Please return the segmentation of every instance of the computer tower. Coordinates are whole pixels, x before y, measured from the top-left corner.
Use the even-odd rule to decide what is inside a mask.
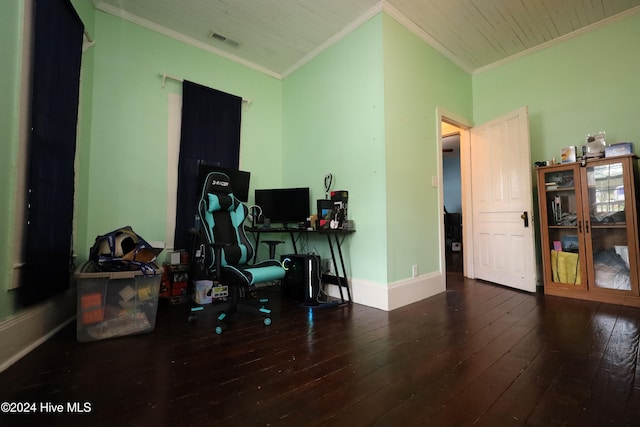
[[[281,281],[281,287],[283,295],[296,301],[309,305],[317,305],[320,286],[320,257],[316,255],[310,255],[293,254],[281,256],[282,265],[285,270],[285,276]]]

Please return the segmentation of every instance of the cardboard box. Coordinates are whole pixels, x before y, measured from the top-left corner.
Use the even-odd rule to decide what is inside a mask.
[[[210,304],[212,303],[212,294],[208,292],[212,290],[213,285],[213,281],[209,280],[199,280],[194,282],[194,290],[193,299],[195,303],[203,305]],[[209,295],[206,294],[209,293]]]
[[[605,148],[605,157],[611,157],[625,155],[633,154],[633,144],[630,142],[621,142],[623,143],[618,143],[610,145]]]
[[[128,335],[150,332],[155,328],[160,282],[163,272],[162,268],[157,268],[154,274],[144,273],[140,270],[132,271],[105,272],[96,270],[93,263],[88,262],[75,274],[78,290],[77,308],[78,312],[76,329],[78,341],[87,342]]]
[[[178,251],[171,251],[173,252],[169,252],[169,255],[168,260],[170,264],[175,265],[180,264],[181,257],[181,253]]]

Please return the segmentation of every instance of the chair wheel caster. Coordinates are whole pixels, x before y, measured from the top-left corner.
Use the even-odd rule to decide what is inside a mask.
[[[224,329],[223,327],[225,324],[224,320],[226,319],[227,315],[225,312],[221,312],[217,317],[216,322],[215,333],[219,335],[223,334]]]
[[[272,322],[271,318],[267,317],[265,318],[264,318],[263,322],[265,326],[267,326],[271,325]]]
[[[203,309],[203,307],[199,306],[197,307],[191,307],[190,312],[188,317],[188,321],[189,323],[196,320],[196,316],[198,311],[202,311]]]

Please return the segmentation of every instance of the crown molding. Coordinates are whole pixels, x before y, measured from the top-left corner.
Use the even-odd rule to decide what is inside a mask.
[[[281,74],[277,72],[249,61],[200,41],[196,40],[105,3],[101,0],[92,0],[96,9],[115,16],[184,43],[211,53],[277,79],[281,80],[287,77],[358,28],[373,17],[382,12],[386,13],[401,25],[452,62],[469,75],[473,75],[510,63],[530,54],[552,47],[571,39],[636,14],[640,12],[640,5],[628,10],[521,52],[484,66],[475,69],[462,61],[455,55],[421,28],[408,17],[389,4],[388,0],[382,0],[372,7],[316,48],[307,54]]]
[[[556,38],[549,41],[490,64],[478,68],[473,71],[473,75],[498,67],[515,61],[530,54],[558,45],[566,41],[604,27],[608,25],[634,15],[640,13],[640,6],[636,6],[625,11],[579,29]]]
[[[337,43],[383,10],[384,1],[380,1],[341,30],[302,58],[284,72],[281,77],[285,78],[309,62],[314,58],[327,49]]]
[[[161,34],[189,45],[209,52],[272,77],[281,80],[283,76],[276,72],[227,52],[186,36],[182,34],[127,12],[98,0],[93,0],[96,9]]]
[[[382,11],[386,13],[393,18],[404,27],[455,64],[468,74],[472,74],[473,70],[458,58],[449,50],[423,30],[409,18],[392,6],[386,1],[386,0],[382,0]]]

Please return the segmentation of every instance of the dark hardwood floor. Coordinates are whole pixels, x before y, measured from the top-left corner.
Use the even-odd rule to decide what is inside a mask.
[[[212,309],[203,312],[194,324],[187,323],[186,306],[160,306],[155,330],[148,334],[87,343],[76,342],[74,323],[0,374],[0,401],[42,404],[90,403],[89,414],[0,414],[0,425],[160,426],[173,425],[296,426],[330,425],[343,426],[631,426],[640,424],[640,390],[638,356],[640,331],[640,309],[523,293],[451,274],[447,292],[388,313],[360,305],[312,310],[280,298],[276,289],[264,290],[272,297],[273,323],[269,328],[249,316],[239,315],[221,337],[213,334]]]

